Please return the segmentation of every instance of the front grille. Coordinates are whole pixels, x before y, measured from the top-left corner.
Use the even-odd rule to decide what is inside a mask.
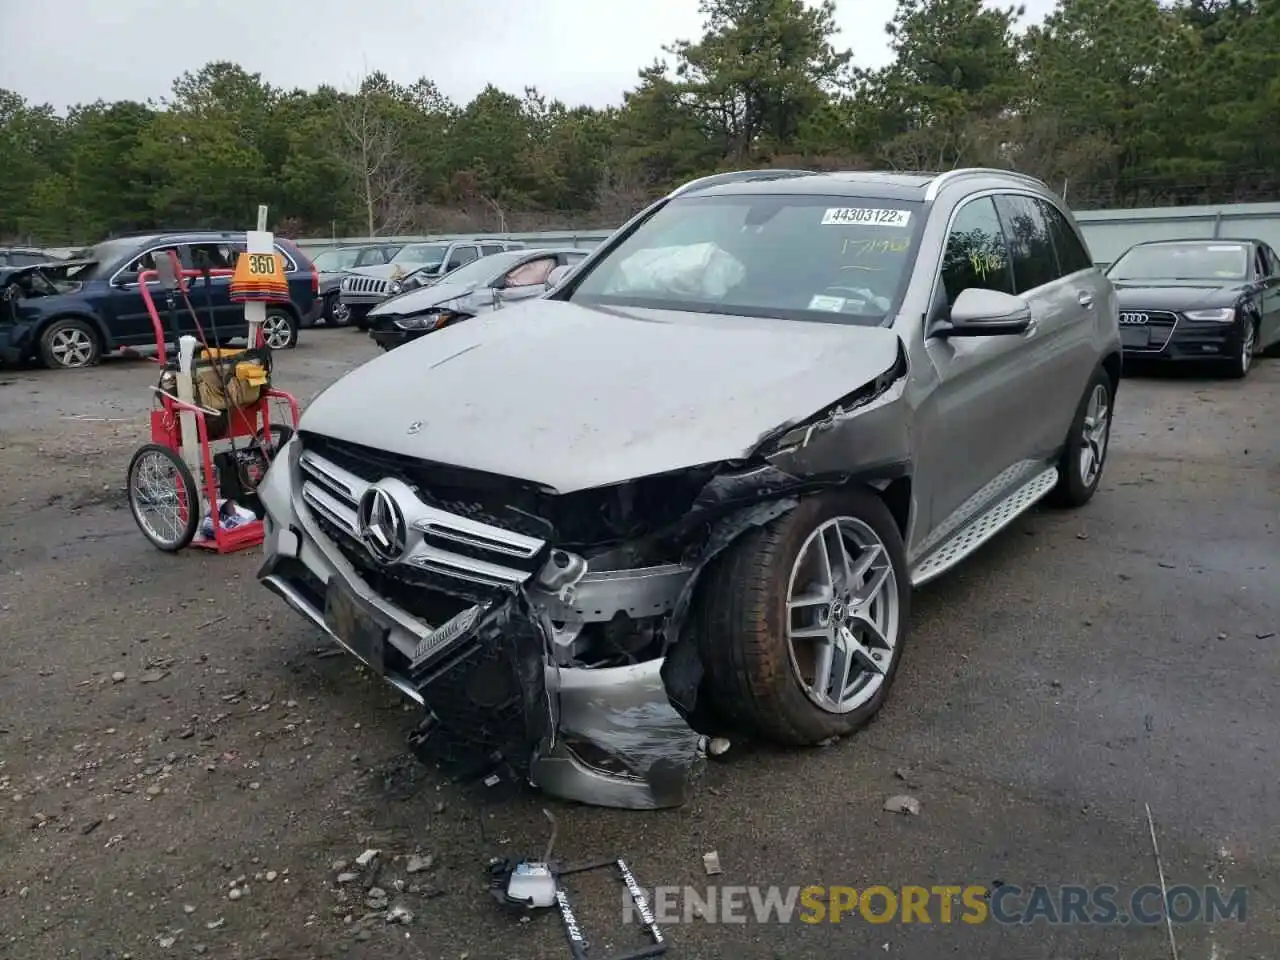
[[[342,286],[342,291],[357,294],[384,295],[389,288],[389,282],[379,278],[356,276],[351,276],[344,279]]]
[[[541,517],[552,512],[547,496],[533,485],[478,471],[433,463],[307,432],[302,438],[305,448],[370,483],[385,477],[394,477],[413,487],[423,502],[433,507],[476,522],[505,529],[528,537],[546,539],[553,536],[552,524]]]
[[[381,479],[404,479],[381,471],[376,465],[362,464],[359,474],[318,453],[315,435],[306,435],[299,463],[303,475],[302,499],[320,527],[377,593],[432,626],[441,625],[466,605],[506,595],[533,576],[543,560],[545,541],[439,508],[400,489],[406,536],[404,553],[398,561],[388,564],[375,559],[362,540],[358,507],[366,492]]]
[[[1127,350],[1139,352],[1143,351],[1158,352],[1166,346],[1174,331],[1178,319],[1176,314],[1168,311],[1144,310],[1137,308],[1126,308],[1122,313],[1122,318],[1141,315],[1146,317],[1146,323],[1122,323],[1121,329]],[[1136,336],[1141,339],[1136,342],[1131,339]]]

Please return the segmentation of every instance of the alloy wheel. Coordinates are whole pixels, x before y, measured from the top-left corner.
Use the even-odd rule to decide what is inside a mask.
[[[841,516],[826,521],[805,540],[792,567],[787,594],[787,636],[792,670],[809,700],[820,709],[831,714],[847,714],[866,704],[880,690],[897,654],[900,625],[900,610],[897,575],[885,544],[869,525],[855,517]]]
[[[1092,390],[1086,409],[1082,429],[1080,457],[1080,476],[1086,488],[1092,486],[1101,472],[1109,440],[1110,413],[1109,404],[1109,393],[1105,385],[1097,383]]]
[[[95,346],[90,335],[75,327],[54,332],[50,342],[50,352],[59,366],[66,368],[79,368],[88,365],[94,354]]]
[[[268,346],[274,349],[281,349],[287,347],[291,341],[293,336],[290,323],[287,317],[280,314],[271,314],[266,317],[262,328],[264,338]]]
[[[1251,366],[1256,338],[1253,325],[1250,323],[1247,327],[1243,340],[1240,361],[1240,368],[1242,373],[1247,373]]]

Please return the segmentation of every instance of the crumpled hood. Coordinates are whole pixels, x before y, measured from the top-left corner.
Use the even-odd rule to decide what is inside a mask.
[[[1114,282],[1121,311],[1142,309],[1176,311],[1207,309],[1232,306],[1244,292],[1245,283],[1229,282],[1224,285],[1216,285],[1211,282],[1154,284],[1147,282]]]
[[[369,312],[369,316],[404,315],[418,313],[467,295],[473,291],[475,287],[464,285],[450,284],[447,279],[434,284],[417,288],[380,303]]]
[[[747,455],[767,432],[815,413],[868,383],[896,363],[900,344],[893,330],[836,323],[798,322],[653,310],[595,309],[541,298],[424,336],[358,367],[315,399],[302,418],[301,429],[401,454],[537,482],[563,493]]]

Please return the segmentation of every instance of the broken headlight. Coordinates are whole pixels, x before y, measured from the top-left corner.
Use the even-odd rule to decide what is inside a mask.
[[[467,315],[447,310],[440,310],[396,318],[393,323],[400,330],[415,332],[428,332],[444,327],[458,320],[464,319]]]

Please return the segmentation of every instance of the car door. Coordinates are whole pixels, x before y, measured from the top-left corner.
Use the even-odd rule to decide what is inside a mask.
[[[189,282],[191,304],[197,314],[199,327],[210,340],[222,340],[246,334],[243,305],[232,301],[230,295],[230,276],[216,276],[210,275],[207,287],[204,277],[194,278]],[[244,248],[243,244],[225,240],[183,244],[184,265],[191,269],[201,270],[205,265],[212,271],[233,270],[239,254]],[[184,308],[181,312],[181,322],[184,333],[197,334],[197,323]]]
[[[1092,341],[1094,311],[1106,309],[1106,299],[1092,289],[1093,266],[1082,267],[1077,259],[1060,260],[1053,239],[1052,216],[1061,214],[1047,200],[1027,194],[1005,193],[995,199],[1009,241],[1015,293],[1028,301],[1035,325],[1023,338],[1030,346],[1020,373],[1028,394],[1040,414],[1028,423],[1031,457],[1047,457],[1056,453],[1065,439],[1095,363]]]
[[[146,345],[155,343],[154,327],[141,292],[139,277],[141,271],[155,268],[156,258],[177,247],[174,243],[146,249],[114,273],[109,281],[110,294],[103,300],[102,307],[112,338],[116,345]],[[161,319],[166,339],[171,338],[167,300],[157,280],[153,279],[146,283]]]
[[[922,412],[927,433],[922,439],[920,472],[928,482],[928,513],[935,543],[943,530],[952,530],[984,510],[1019,479],[1018,466],[1031,455],[1038,409],[1033,388],[1023,373],[1039,333],[1036,327],[1043,320],[1032,303],[1033,330],[1025,335],[951,338],[929,337],[924,346],[937,378],[930,408]],[[945,313],[965,289],[980,288],[1015,294],[1009,244],[992,195],[981,195],[964,200],[951,219],[938,276],[935,313]]]
[[[1262,317],[1259,334],[1258,346],[1260,350],[1280,343],[1280,261],[1275,252],[1268,244],[1259,242],[1257,246],[1260,259],[1261,280],[1263,287]]]

